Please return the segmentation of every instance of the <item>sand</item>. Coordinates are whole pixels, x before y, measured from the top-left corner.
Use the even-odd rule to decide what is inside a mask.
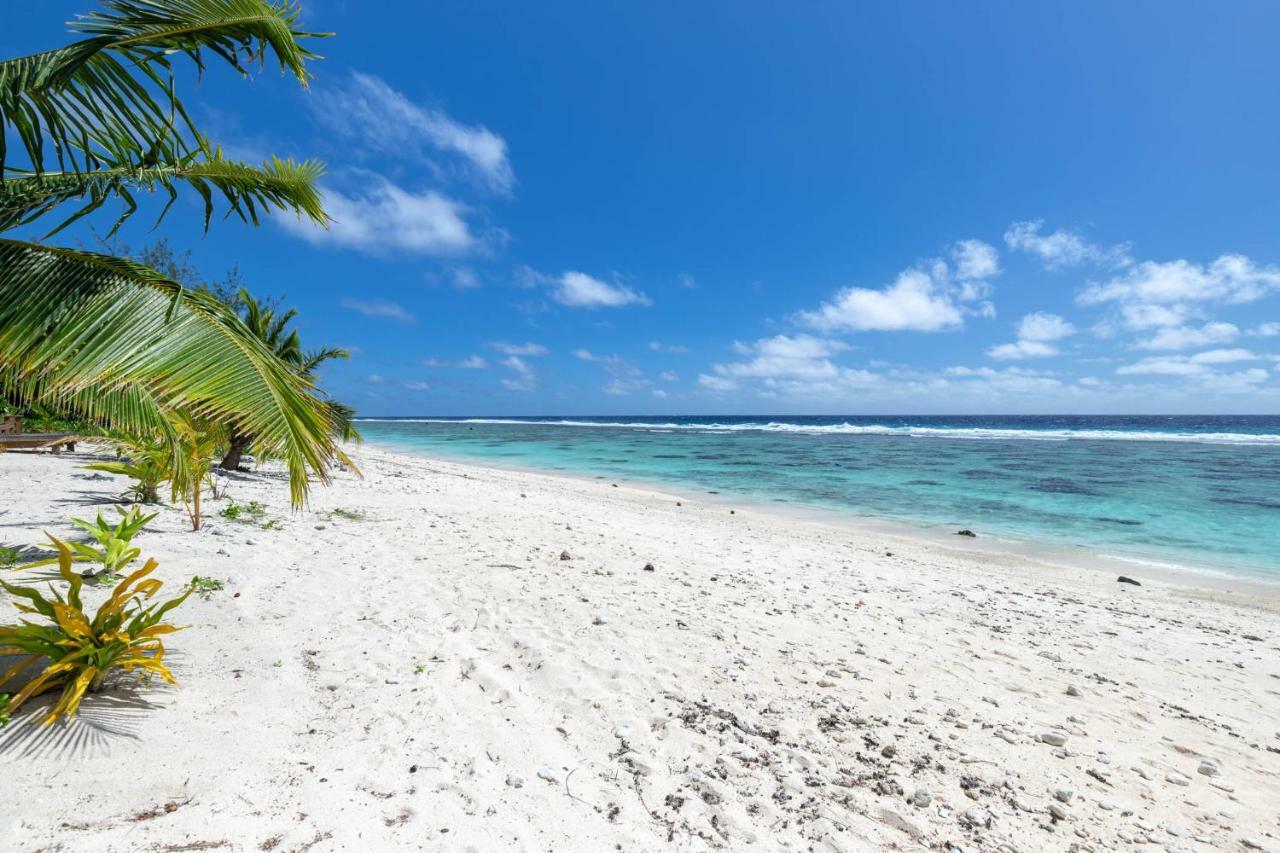
[[[1117,583],[1114,573],[1051,566],[970,543],[926,541],[619,484],[501,470],[358,448],[363,480],[346,473],[314,494],[310,511],[291,514],[278,470],[234,477],[231,500],[263,502],[279,530],[213,516],[202,533],[189,533],[182,510],[169,507],[137,541],[174,590],[196,573],[225,581],[225,588],[174,613],[188,627],[168,642],[178,687],[117,684],[86,701],[76,722],[44,729],[27,722],[42,706],[28,705],[0,735],[0,850],[211,850],[688,851],[711,850],[1109,850],[1150,843],[1170,849],[1280,850],[1280,618],[1275,595],[1217,591],[1146,579],[1140,587]],[[90,516],[123,485],[76,468],[89,454],[57,456],[0,455],[0,545],[37,545],[44,530],[68,537],[70,516]]]

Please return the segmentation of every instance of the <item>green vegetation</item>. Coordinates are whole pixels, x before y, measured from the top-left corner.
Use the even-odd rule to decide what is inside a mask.
[[[5,547],[0,547],[0,568],[15,565],[22,557],[22,553],[16,549]]]
[[[309,383],[314,382],[315,372],[324,362],[337,359],[347,360],[350,356],[347,350],[335,346],[304,352],[297,330],[287,328],[298,312],[293,309],[280,311],[268,304],[258,300],[244,288],[239,288],[231,305],[240,308],[242,320],[252,335],[257,338],[283,362],[291,367],[301,379]],[[219,466],[225,470],[238,470],[244,453],[255,443],[253,435],[232,424],[228,426],[229,438],[227,451]],[[329,399],[326,403],[338,434],[345,440],[359,438],[353,424],[354,410]]]
[[[7,725],[11,720],[8,707],[10,698],[9,694],[0,694],[0,727]]]
[[[279,519],[270,519],[261,525],[262,530],[279,530],[283,529],[283,522]]]
[[[213,593],[224,589],[224,582],[213,578],[198,576],[192,578],[190,586],[202,600],[208,600]]]
[[[244,504],[238,504],[233,501],[219,511],[219,515],[229,520],[245,523],[259,523],[266,513],[266,507],[258,501],[252,500]]]
[[[0,137],[13,143],[0,148],[0,232],[52,222],[41,243],[0,237],[0,399],[13,407],[85,424],[133,442],[161,442],[170,448],[168,481],[199,529],[206,460],[223,456],[232,435],[249,436],[254,455],[283,459],[289,470],[292,501],[300,506],[313,479],[325,482],[332,463],[345,461],[337,440],[350,429],[350,418],[296,364],[288,362],[247,328],[241,316],[209,289],[189,288],[144,261],[50,245],[43,240],[112,202],[121,205],[107,239],[137,210],[139,194],[159,193],[166,201],[158,216],[162,220],[183,190],[193,190],[203,208],[206,230],[217,208],[255,226],[264,215],[282,211],[327,224],[317,185],[322,164],[271,158],[256,166],[230,159],[195,126],[179,95],[183,66],[202,72],[224,63],[245,77],[271,57],[303,86],[309,81],[308,63],[317,57],[302,43],[318,35],[297,29],[297,7],[286,0],[102,0],[102,9],[79,17],[71,26],[80,38],[69,46],[0,62]],[[155,500],[160,483],[153,472],[138,479],[137,499]],[[141,466],[138,452],[129,452],[129,465]]]
[[[82,467],[91,470],[125,476],[134,481],[121,497],[140,503],[159,503],[159,487],[171,479],[173,467],[173,447],[168,441],[153,437],[130,438],[124,437],[115,440],[119,457],[116,461],[93,463]]]
[[[117,511],[121,517],[117,524],[111,525],[99,511],[93,523],[80,519],[72,519],[74,524],[87,532],[97,543],[99,547],[73,542],[66,545],[71,561],[97,563],[98,567],[85,572],[84,577],[91,577],[100,574],[107,578],[113,577],[139,557],[141,552],[139,548],[130,547],[133,537],[154,518],[157,514],[143,515],[136,506],[127,511],[118,507]],[[60,556],[30,563],[20,567],[25,569],[60,563]]]
[[[340,507],[336,507],[326,514],[329,519],[337,518],[342,519],[356,521],[364,520],[366,516],[362,511],[354,510],[350,510]]]
[[[72,569],[72,551],[58,539],[51,540],[59,553],[59,572],[69,587],[65,598],[50,586],[51,598],[32,588],[12,585],[0,579],[0,586],[12,595],[30,603],[14,603],[21,613],[43,617],[48,625],[24,619],[21,625],[0,627],[0,654],[26,655],[0,677],[0,688],[28,666],[47,657],[49,665],[9,700],[6,711],[13,712],[29,698],[53,690],[61,690],[59,699],[42,721],[47,725],[64,716],[73,718],[86,692],[98,690],[112,670],[122,669],[145,681],[158,674],[166,683],[175,683],[171,671],[162,663],[164,648],[161,637],[180,629],[162,621],[168,612],[183,603],[193,590],[161,604],[143,604],[159,591],[163,582],[147,577],[158,565],[153,558],[118,584],[91,620],[84,610],[80,595],[82,580]]]

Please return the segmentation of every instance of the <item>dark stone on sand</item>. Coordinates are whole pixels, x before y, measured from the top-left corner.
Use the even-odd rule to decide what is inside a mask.
[[[643,571],[649,572],[653,572],[656,570],[654,565],[651,563],[646,563],[643,568]]]
[[[957,531],[956,535],[971,538],[976,538],[977,534],[971,530],[967,529],[962,529]]]
[[[571,554],[567,551],[562,551],[559,557],[560,561],[567,561],[572,559]]]
[[[1116,582],[1128,584],[1136,586],[1141,586],[1140,582],[1126,576],[1119,576]]]

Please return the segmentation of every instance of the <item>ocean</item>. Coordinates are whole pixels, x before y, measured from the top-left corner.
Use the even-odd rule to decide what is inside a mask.
[[[368,442],[388,449],[651,484],[834,511],[944,531],[968,527],[983,536],[1070,549],[1116,558],[1280,581],[1280,416],[1075,416],[775,417],[361,418],[359,427]]]

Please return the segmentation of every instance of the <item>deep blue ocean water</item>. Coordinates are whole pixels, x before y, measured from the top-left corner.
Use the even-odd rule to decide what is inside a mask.
[[[1085,417],[1081,416],[835,417],[680,417],[448,419],[364,419],[358,424],[367,441],[390,449],[646,482],[848,512],[863,516],[945,528],[968,527],[985,534],[1086,550],[1097,553],[1280,580],[1280,416]]]

